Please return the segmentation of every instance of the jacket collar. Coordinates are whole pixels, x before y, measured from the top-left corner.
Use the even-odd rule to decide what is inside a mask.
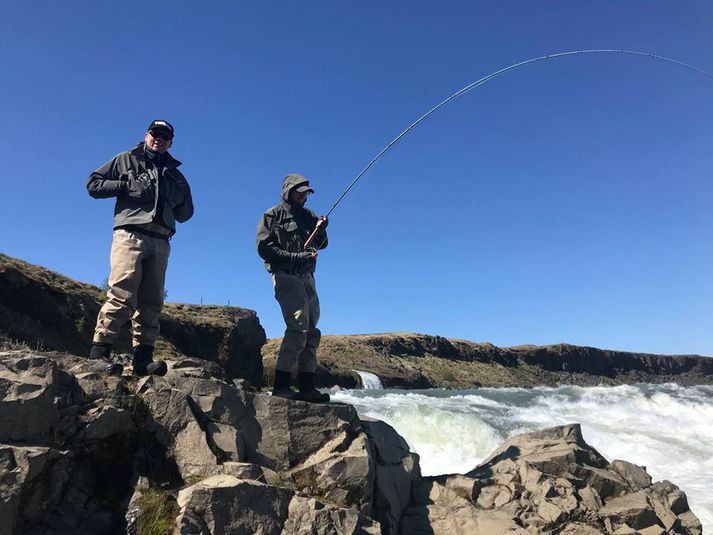
[[[283,200],[281,204],[285,210],[286,209],[290,214],[294,215],[301,211],[302,210],[304,210],[304,206],[298,206],[291,203]]]
[[[145,142],[139,142],[137,146],[130,150],[130,154],[138,159],[143,161],[147,161],[147,158],[144,149]],[[174,158],[167,152],[165,154],[165,168],[176,168],[183,163]]]

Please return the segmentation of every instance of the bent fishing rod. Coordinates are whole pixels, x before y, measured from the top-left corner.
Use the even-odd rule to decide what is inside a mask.
[[[639,51],[622,49],[589,49],[564,52],[546,55],[519,62],[489,74],[460,89],[437,104],[421,116],[401,132],[380,151],[361,171],[351,182],[330,208],[326,215],[319,219],[314,230],[305,243],[305,250],[311,244],[320,228],[329,216],[341,201],[357,183],[375,164],[382,157],[402,139],[425,119],[450,102],[470,91],[503,74],[531,63],[539,62],[567,56],[590,54],[627,54],[647,57],[675,64],[713,78],[713,73],[688,63],[651,53]]]

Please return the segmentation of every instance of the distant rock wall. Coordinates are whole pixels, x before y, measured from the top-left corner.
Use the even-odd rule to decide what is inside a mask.
[[[338,384],[343,387],[352,388],[359,384],[359,377],[353,370],[367,371],[377,375],[386,388],[471,388],[483,386],[553,386],[561,384],[589,385],[640,382],[662,383],[675,382],[685,385],[702,384],[713,384],[713,358],[694,355],[668,356],[624,352],[562,344],[547,346],[522,346],[510,348],[500,348],[488,343],[475,343],[463,340],[452,340],[437,336],[408,333],[388,333],[368,335],[324,335],[319,350],[318,379],[322,385]],[[263,349],[266,374],[270,377],[281,339],[269,340]]]

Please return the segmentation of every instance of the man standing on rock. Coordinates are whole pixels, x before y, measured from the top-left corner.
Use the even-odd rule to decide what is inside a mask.
[[[111,248],[108,299],[99,312],[89,358],[106,362],[110,373],[121,374],[123,370],[119,363],[111,364],[111,349],[123,326],[131,319],[134,351],[132,365],[134,375],[164,375],[168,369],[164,361],[153,362],[154,345],[159,333],[159,316],[163,306],[165,276],[170,249],[169,241],[175,232],[175,222],[184,222],[192,217],[194,210],[190,187],[182,173],[177,168],[182,164],[167,152],[172,145],[174,127],[165,120],[153,120],[145,133],[145,141],[134,148],[118,155],[91,174],[87,184],[88,193],[95,198],[115,197],[113,242]]]
[[[314,279],[318,250],[326,247],[328,243],[326,229],[328,222],[326,217],[318,217],[310,210],[304,207],[308,195],[314,192],[305,176],[297,174],[290,174],[285,177],[282,187],[282,202],[266,210],[258,224],[257,235],[257,250],[267,269],[272,275],[276,299],[280,305],[286,326],[275,369],[273,395],[285,398],[313,402],[329,402],[329,395],[320,393],[315,387],[315,375],[317,363],[317,349],[322,335],[317,327],[320,314],[320,307]],[[293,393],[290,388],[292,371],[296,368],[298,373],[298,393]],[[316,229],[316,234],[312,242],[313,248],[305,249],[306,240]]]

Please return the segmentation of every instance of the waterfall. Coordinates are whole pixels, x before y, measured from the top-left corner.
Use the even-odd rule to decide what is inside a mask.
[[[363,389],[376,390],[382,390],[383,386],[378,376],[369,372],[357,370],[354,369],[353,371],[359,375],[361,379]]]

